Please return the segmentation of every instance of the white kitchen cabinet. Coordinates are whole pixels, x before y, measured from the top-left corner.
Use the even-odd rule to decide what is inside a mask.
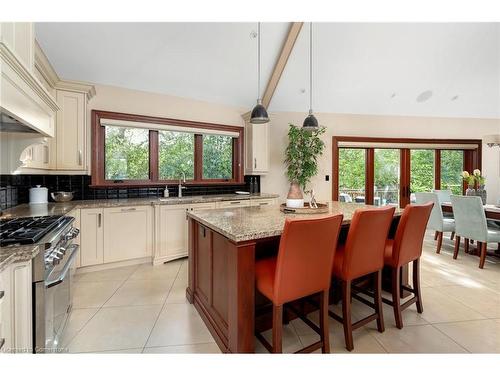
[[[217,202],[216,204],[216,208],[232,208],[245,207],[249,207],[250,205],[250,200],[246,199],[248,200],[237,200],[227,201]]]
[[[250,202],[250,206],[255,207],[259,207],[275,205],[276,204],[276,200],[274,199],[252,199]]]
[[[32,281],[31,276],[32,272],[31,261],[13,263],[0,273],[0,295],[3,290],[3,296],[0,300],[0,340],[3,340],[3,345],[0,352],[11,352],[32,353]]]
[[[216,207],[216,203],[204,203],[185,205],[162,205],[156,206],[156,238],[154,264],[157,264],[188,256],[188,227],[187,212],[211,209]]]
[[[35,45],[34,28],[34,24],[29,22],[2,22],[0,25],[0,40],[7,45],[10,49],[26,68],[30,72],[34,72],[34,51]]]
[[[26,148],[21,155],[21,160],[23,160],[23,167],[27,168],[36,169],[49,169],[51,166],[51,150],[48,139],[44,143],[34,144]]]
[[[137,206],[133,207],[124,207],[104,208],[104,263],[120,261],[152,256],[152,243],[153,239],[152,218],[152,206]]]
[[[245,174],[265,174],[269,172],[269,124],[253,124],[247,123],[245,127],[246,156],[245,167]]]
[[[102,207],[97,209],[80,209],[80,266],[86,266],[95,265],[103,263],[104,256],[103,249],[103,236],[104,232],[103,223],[103,211]]]
[[[56,166],[58,170],[69,170],[84,171],[87,169],[86,162],[86,110],[87,98],[86,93],[62,90],[56,90],[57,103],[61,109],[57,112],[56,129]]]

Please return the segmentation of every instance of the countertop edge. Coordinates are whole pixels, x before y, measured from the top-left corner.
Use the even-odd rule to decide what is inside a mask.
[[[0,272],[4,271],[10,264],[24,261],[28,261],[34,258],[39,254],[40,250],[40,245],[25,245],[21,246],[10,246],[0,248]]]

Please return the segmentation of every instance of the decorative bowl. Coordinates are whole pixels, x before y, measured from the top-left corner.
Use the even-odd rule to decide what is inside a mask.
[[[72,200],[73,198],[73,192],[69,192],[60,191],[56,192],[53,192],[51,193],[51,197],[57,202],[67,202]]]

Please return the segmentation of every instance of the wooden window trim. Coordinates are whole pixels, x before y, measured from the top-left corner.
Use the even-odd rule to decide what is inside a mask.
[[[203,179],[202,152],[202,136],[195,134],[195,161],[194,165],[195,171],[194,179],[186,181],[186,185],[201,186],[224,185],[244,185],[244,168],[243,164],[244,150],[244,127],[174,119],[140,115],[97,110],[91,110],[91,126],[92,140],[91,144],[92,162],[91,172],[92,176],[91,187],[154,187],[177,184],[179,180],[160,180],[158,173],[158,141],[158,130],[149,130],[149,150],[150,154],[149,163],[150,172],[148,180],[124,180],[120,183],[105,179],[104,173],[105,153],[105,128],[99,124],[102,118],[138,122],[180,126],[184,127],[239,132],[239,138],[233,138],[233,179]]]
[[[477,148],[473,150],[464,150],[464,170],[472,171],[474,169],[481,169],[482,165],[482,141],[475,139],[433,139],[411,138],[392,138],[370,137],[342,136],[334,136],[332,139],[332,200],[336,201],[339,197],[339,158],[340,142],[381,143],[404,144],[441,144],[445,145],[456,144],[466,144],[477,145]],[[400,205],[403,207],[410,202],[410,149],[401,149],[401,154],[400,163],[401,167],[400,172]],[[365,161],[366,165],[365,194],[367,204],[373,204],[373,193],[369,194],[374,184],[373,157],[374,148],[359,147],[366,150],[366,156]],[[439,190],[441,182],[441,149],[435,149],[434,177],[434,188]],[[463,191],[465,192],[466,187],[464,182]]]

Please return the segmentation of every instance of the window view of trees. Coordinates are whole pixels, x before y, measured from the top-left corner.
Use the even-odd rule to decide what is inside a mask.
[[[434,187],[434,173],[435,175],[434,167],[435,157],[434,150],[415,149],[410,151],[410,188],[412,193],[419,192],[430,192]]]
[[[399,205],[400,170],[400,149],[374,149],[374,203],[377,205],[386,205],[388,204]]]
[[[441,150],[441,189],[445,190],[451,190],[453,194],[462,194],[462,179],[460,174],[464,168],[463,164],[464,154],[462,150]]]
[[[137,129],[107,126],[106,128],[105,151],[105,178],[109,180],[145,180],[149,178],[149,131],[146,129]]]
[[[159,180],[174,180],[182,178],[184,173],[186,179],[194,179],[194,134],[170,131],[159,131],[159,145],[158,149],[159,155]]]
[[[365,180],[366,176],[365,167],[365,149],[355,149],[341,148],[339,151],[339,200],[349,202],[357,202],[362,203],[364,202],[365,188]]]
[[[232,137],[228,136],[214,135],[203,135],[203,179],[232,179],[232,158],[233,154],[232,149]]]

